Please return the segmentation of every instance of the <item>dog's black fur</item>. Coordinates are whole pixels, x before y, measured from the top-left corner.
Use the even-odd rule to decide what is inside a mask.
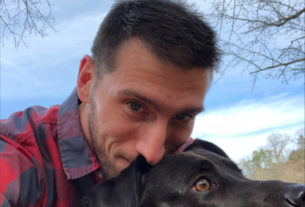
[[[126,169],[116,178],[107,181],[97,186],[88,196],[83,199],[85,206],[94,207],[201,207],[305,207],[305,185],[301,184],[287,183],[279,181],[256,181],[250,180],[244,177],[239,169],[230,159],[225,152],[215,145],[205,141],[197,140],[179,154],[165,156],[156,166],[152,167],[148,164],[143,157],[139,157]],[[199,181],[208,182],[210,187],[201,192],[196,189],[195,185],[201,183]]]

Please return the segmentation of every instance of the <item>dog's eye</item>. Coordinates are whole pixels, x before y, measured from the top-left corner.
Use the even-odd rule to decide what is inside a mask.
[[[204,192],[209,190],[210,188],[210,182],[207,180],[203,178],[200,178],[200,179],[196,181],[196,182],[193,186],[193,190],[200,192]]]

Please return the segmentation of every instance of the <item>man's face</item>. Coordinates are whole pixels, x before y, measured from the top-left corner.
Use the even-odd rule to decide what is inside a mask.
[[[117,176],[121,170],[125,168],[140,154],[144,156],[149,163],[153,165],[160,161],[164,154],[173,152],[180,146],[187,141],[192,131],[196,114],[203,110],[203,100],[209,84],[211,71],[207,69],[194,68],[185,72],[181,68],[165,63],[152,54],[143,44],[140,40],[134,39],[130,39],[124,43],[118,51],[116,58],[116,63],[114,71],[107,73],[100,79],[95,77],[90,86],[90,100],[88,103],[88,129],[89,133],[87,139],[102,165],[106,178]]]

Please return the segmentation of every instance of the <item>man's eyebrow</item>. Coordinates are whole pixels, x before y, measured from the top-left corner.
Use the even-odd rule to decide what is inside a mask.
[[[140,94],[133,90],[128,89],[118,92],[121,94],[126,95],[130,95],[135,97],[146,103],[150,104],[151,105],[158,110],[161,110],[161,108],[157,101],[151,100],[151,99]],[[182,114],[186,113],[191,114],[198,114],[204,111],[204,106],[199,106],[201,107],[186,108],[181,110],[181,111],[182,112],[177,114]]]
[[[196,115],[204,111],[204,107],[197,107],[195,108],[189,108],[182,111],[182,113],[191,114],[195,114]]]

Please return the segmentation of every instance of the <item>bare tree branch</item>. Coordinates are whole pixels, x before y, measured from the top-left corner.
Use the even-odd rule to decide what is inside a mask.
[[[248,70],[250,75],[264,74],[265,77],[268,77],[286,80],[303,78],[305,73],[305,24],[305,3],[301,0],[295,0],[293,1],[287,0],[223,0],[221,1],[214,1],[212,14],[216,20],[216,25],[219,30],[221,37],[220,45],[227,56],[232,58],[228,58],[229,63],[225,64],[229,67],[234,66],[238,63],[243,67]]]
[[[232,16],[230,15],[221,15],[225,18],[230,19],[234,19],[234,21],[243,21],[251,24],[260,23],[261,25],[262,26],[258,27],[255,29],[254,30],[258,29],[264,26],[271,26],[280,27],[282,26],[291,20],[297,18],[305,12],[305,8],[299,11],[295,14],[287,17],[282,16],[281,18],[276,21],[265,21],[261,19],[250,19],[238,17],[233,14]]]
[[[273,69],[281,66],[286,66],[296,63],[300,62],[304,62],[305,60],[305,58],[301,58],[303,59],[299,59],[284,63],[276,64],[278,65],[269,66],[264,68],[260,68],[259,70],[251,72],[249,73],[252,74],[257,73],[262,71],[267,70]]]
[[[45,36],[47,29],[56,30],[52,25],[53,21],[52,10],[52,6],[49,0],[16,0],[12,1],[0,0],[0,23],[1,29],[0,38],[3,45],[6,39],[13,38],[16,48],[21,43],[25,44],[25,38],[32,34],[37,34],[41,36]]]

